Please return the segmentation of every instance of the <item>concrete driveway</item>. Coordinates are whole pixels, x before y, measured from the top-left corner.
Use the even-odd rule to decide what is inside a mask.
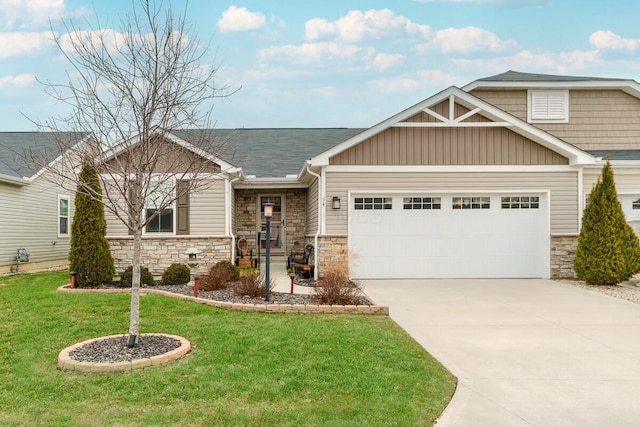
[[[510,280],[392,280],[363,281],[365,292],[377,303],[389,306],[391,317],[458,378],[458,387],[452,401],[438,421],[436,426],[640,426],[640,305],[549,280]]]

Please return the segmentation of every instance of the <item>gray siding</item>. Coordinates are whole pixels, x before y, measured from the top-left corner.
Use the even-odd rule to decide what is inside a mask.
[[[318,203],[319,181],[318,179],[315,179],[309,188],[307,193],[306,214],[306,234],[307,236],[316,234],[318,230]]]
[[[458,128],[390,128],[331,158],[329,164],[336,165],[563,165],[568,164],[568,160],[560,155],[505,128],[489,127],[483,128],[462,127]]]
[[[47,181],[46,175],[42,175],[29,185],[21,187],[0,183],[0,209],[4,210],[0,224],[0,266],[8,266],[14,263],[12,259],[15,255],[18,248],[26,248],[30,255],[30,263],[58,261],[64,261],[68,260],[70,237],[58,237],[58,195],[65,195],[69,197],[70,205],[69,231],[71,231],[74,197],[73,193]]]
[[[346,202],[340,210],[326,209],[327,234],[347,235],[348,230],[348,190],[372,190],[384,195],[384,191],[395,192],[406,190],[416,192],[435,191],[459,191],[463,193],[472,191],[551,190],[551,234],[561,235],[578,233],[578,171],[562,172],[488,172],[458,173],[422,172],[405,173],[399,172],[385,173],[363,172],[326,172],[327,194],[338,196]]]
[[[613,149],[640,149],[640,100],[619,90],[570,90],[569,95],[569,123],[548,124],[536,122],[536,126],[584,150]],[[523,120],[527,121],[527,90],[473,90],[472,94],[510,113]]]

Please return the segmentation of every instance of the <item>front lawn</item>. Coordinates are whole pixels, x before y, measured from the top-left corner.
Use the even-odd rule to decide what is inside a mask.
[[[82,375],[59,371],[56,367],[57,354],[65,347],[90,338],[128,332],[129,295],[123,294],[58,294],[55,289],[69,280],[66,272],[0,277],[0,426],[103,426],[107,425],[200,426],[252,425],[257,426],[400,426],[431,425],[447,404],[455,390],[455,379],[389,318],[361,315],[304,315],[251,313],[222,310],[199,304],[155,295],[141,296],[141,333],[159,332],[180,335],[191,341],[193,349],[191,356],[171,364],[128,373]]]

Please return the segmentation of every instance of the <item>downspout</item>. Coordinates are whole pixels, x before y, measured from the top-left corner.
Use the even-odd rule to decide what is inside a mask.
[[[311,170],[308,161],[306,167],[307,172],[318,179],[318,222],[317,231],[314,237],[314,266],[317,266],[314,269],[314,280],[318,280],[318,253],[319,245],[318,247],[319,236],[321,232],[321,227],[323,215],[323,197],[322,180],[320,175],[316,173]]]
[[[225,192],[225,201],[227,221],[225,221],[225,234],[231,236],[231,261],[235,266],[236,250],[236,237],[231,230],[232,226],[232,217],[231,196],[232,184],[236,181],[240,179],[240,177],[237,177],[231,180],[226,179]]]

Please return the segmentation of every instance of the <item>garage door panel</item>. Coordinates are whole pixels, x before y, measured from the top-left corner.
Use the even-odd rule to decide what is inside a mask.
[[[391,210],[352,210],[349,235],[350,249],[357,254],[358,262],[351,266],[355,278],[436,278],[459,277],[463,278],[482,277],[547,277],[549,250],[548,240],[549,228],[545,196],[541,195],[538,209],[502,209],[499,195],[491,196],[490,209],[452,209],[452,195],[441,195],[441,209],[421,210],[404,210],[402,202],[405,195],[393,196],[393,206]]]

